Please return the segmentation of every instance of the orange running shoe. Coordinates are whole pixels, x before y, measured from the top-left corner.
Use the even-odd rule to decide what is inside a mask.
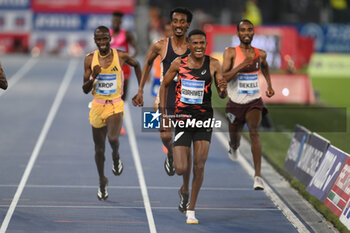
[[[123,125],[120,132],[120,135],[126,135],[126,131]]]
[[[163,148],[162,146],[163,150],[163,152],[166,154],[168,154],[168,150],[163,144]]]

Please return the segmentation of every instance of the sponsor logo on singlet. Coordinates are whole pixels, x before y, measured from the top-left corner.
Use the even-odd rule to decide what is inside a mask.
[[[99,74],[96,79],[95,88],[96,89],[96,93],[103,95],[108,95],[116,93],[117,85],[117,75],[115,74]]]
[[[238,94],[245,94],[252,95],[258,92],[259,92],[258,74],[256,73],[252,74],[238,74]]]
[[[181,82],[181,102],[189,104],[202,104],[203,102],[204,91],[205,81],[203,80],[192,80],[182,79]]]

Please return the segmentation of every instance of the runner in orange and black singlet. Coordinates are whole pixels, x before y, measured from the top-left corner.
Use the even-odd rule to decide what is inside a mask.
[[[213,111],[211,103],[211,96],[212,94],[211,89],[212,79],[210,71],[210,57],[206,55],[202,67],[199,69],[190,69],[187,64],[188,56],[186,56],[181,59],[180,69],[178,77],[178,81],[176,86],[175,115],[175,119],[184,121],[188,118],[202,121],[202,122],[213,118]],[[182,128],[177,126],[175,129],[175,135],[174,146],[190,146],[192,140],[202,140],[211,141],[212,128],[198,128],[194,127]],[[180,135],[184,131],[192,133],[183,133],[181,137],[176,137],[176,135]]]
[[[187,64],[188,56],[181,59],[180,71],[179,73],[178,82],[176,86],[175,117],[178,121],[179,119],[184,120],[186,115],[199,120],[205,120],[213,117],[213,110],[211,104],[211,90],[212,78],[210,74],[210,66],[209,62],[210,60],[209,56],[205,56],[205,59],[203,65],[200,69],[190,69]]]

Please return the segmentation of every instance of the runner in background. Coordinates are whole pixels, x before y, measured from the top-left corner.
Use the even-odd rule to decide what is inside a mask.
[[[168,38],[164,38],[151,45],[146,55],[139,89],[137,94],[133,97],[132,101],[134,106],[143,106],[143,88],[148,78],[154,61],[160,55],[162,59],[162,78],[169,68],[173,60],[178,57],[186,55],[190,52],[187,41],[186,34],[192,20],[192,12],[186,8],[175,8],[170,12],[170,16],[172,32],[172,36]],[[173,128],[169,128],[160,132],[163,145],[167,148],[167,157],[164,163],[164,167],[166,172],[169,176],[173,176],[175,173],[175,169],[173,165]],[[172,81],[171,85],[168,90],[168,95],[166,109],[168,115],[174,115],[175,103],[175,90],[176,82]]]
[[[272,87],[268,64],[266,60],[266,52],[251,46],[254,34],[254,28],[252,23],[248,20],[241,20],[237,26],[237,34],[240,40],[240,45],[235,47],[229,47],[225,49],[223,57],[223,75],[229,84],[227,89],[229,98],[226,108],[226,114],[229,126],[229,134],[230,138],[228,155],[231,160],[235,161],[240,154],[239,149],[241,133],[245,123],[247,124],[251,141],[251,149],[253,157],[255,171],[253,188],[256,190],[264,190],[264,185],[261,176],[261,144],[259,134],[259,128],[263,114],[268,113],[265,107],[261,97],[258,79],[260,69],[266,80],[267,84],[266,96],[270,98],[274,95],[274,91]]]
[[[159,100],[158,99],[158,94],[160,86],[161,70],[161,64],[162,60],[161,56],[159,56],[154,60],[153,65],[153,78],[151,90],[151,94],[153,97],[154,101],[153,103],[154,109],[158,109]],[[162,29],[162,37],[171,37],[172,33],[172,31],[170,23],[165,23]],[[156,42],[155,40],[154,43]]]
[[[137,55],[138,51],[134,37],[131,32],[121,28],[121,26],[123,18],[123,13],[118,11],[114,11],[116,12],[113,12],[112,21],[112,29],[110,29],[111,39],[112,37],[111,44],[111,48],[118,49],[126,52],[129,53],[129,45],[131,46],[133,50],[133,55],[132,53],[131,57],[135,57]],[[123,69],[124,79],[122,98],[125,101],[128,91],[128,84],[131,73],[131,70],[129,65],[125,64],[122,68]],[[125,134],[125,130],[123,126],[121,130],[121,135]]]
[[[7,82],[5,73],[2,67],[1,62],[0,65],[0,88],[4,89],[5,90],[6,90],[8,86],[8,82]]]

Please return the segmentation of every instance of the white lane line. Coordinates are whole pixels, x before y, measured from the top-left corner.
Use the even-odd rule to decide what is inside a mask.
[[[149,229],[151,233],[156,233],[156,227],[155,225],[153,216],[150,202],[147,190],[147,188],[144,176],[141,162],[138,149],[133,127],[131,120],[131,114],[128,106],[125,102],[125,117],[124,117],[129,141],[131,146],[132,154],[134,161],[137,173],[143,199],[147,218],[148,219]]]
[[[28,184],[27,183],[26,188],[60,188],[69,189],[67,188],[76,189],[84,189],[82,188],[91,189],[96,189],[96,186],[82,185],[32,185]],[[219,187],[201,187],[201,190],[214,191],[244,191],[251,190],[251,188],[239,188]],[[178,186],[169,187],[161,186],[147,186],[147,189],[162,190],[178,190]],[[109,184],[108,189],[140,189],[140,186],[110,186]],[[0,189],[2,187],[17,187],[17,185],[0,185]]]
[[[18,205],[17,208],[58,208],[87,209],[145,209],[145,207],[135,206],[134,207],[130,206],[97,206],[77,205]],[[281,211],[275,208],[258,208],[230,207],[216,207],[218,208],[212,207],[196,207],[196,209],[201,210],[225,211]],[[153,209],[164,210],[176,210],[179,208],[175,207],[152,207]],[[0,205],[0,207],[6,207],[8,206],[2,205]]]
[[[52,105],[44,125],[30,158],[23,175],[17,189],[14,197],[12,200],[11,204],[3,221],[0,229],[0,233],[5,233],[14,211],[16,207],[30,174],[43,144],[53,121],[60,105],[62,101],[68,87],[73,77],[78,64],[78,59],[71,59],[63,80],[56,95],[55,99]]]
[[[288,207],[278,196],[265,181],[264,184],[264,191],[266,194],[272,201],[276,206],[286,217],[294,226],[299,232],[306,233],[310,233],[310,232],[305,226],[295,215]],[[248,174],[252,177],[254,176],[254,169],[251,164],[249,164],[245,158],[239,156],[238,161],[242,167],[246,170]],[[217,133],[214,133],[219,140],[225,148],[229,149],[228,146],[228,136],[225,136],[224,133],[220,132],[215,132]]]
[[[8,90],[14,86],[19,80],[23,78],[26,73],[37,63],[38,59],[36,58],[31,57],[22,67],[22,68],[15,73],[12,77],[8,79],[8,88],[6,91],[2,91],[1,90],[0,95],[1,97],[4,93],[8,92]],[[5,70],[7,69],[5,68],[4,68]]]

